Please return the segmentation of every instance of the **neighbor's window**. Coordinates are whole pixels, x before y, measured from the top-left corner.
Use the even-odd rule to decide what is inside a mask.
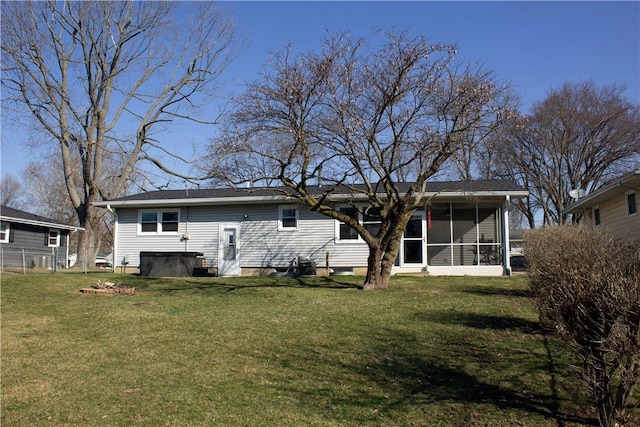
[[[149,211],[139,211],[139,229],[140,233],[158,234],[165,233],[174,234],[178,232],[179,226],[179,210],[171,210]]]
[[[4,243],[8,243],[9,241],[10,230],[9,225],[8,223],[3,223],[1,224],[0,225],[0,242]]]
[[[597,226],[601,225],[600,207],[594,207],[593,210],[593,221],[595,226]]]
[[[59,231],[57,230],[49,230],[48,235],[48,246],[51,247],[58,247],[59,245]]]
[[[298,208],[291,206],[280,206],[279,211],[279,217],[278,230],[296,230],[298,222]]]
[[[634,215],[637,213],[637,208],[636,201],[635,192],[629,192],[631,193],[627,193],[626,197],[627,201],[627,211],[629,216]]]

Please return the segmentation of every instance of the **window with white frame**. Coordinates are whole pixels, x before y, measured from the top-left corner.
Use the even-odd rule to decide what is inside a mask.
[[[593,224],[596,226],[600,226],[601,224],[601,217],[600,210],[599,206],[597,206],[593,208]]]
[[[175,209],[173,210],[143,210],[139,211],[139,233],[144,234],[177,234],[179,229],[179,223],[180,211]]]
[[[359,236],[355,229],[354,229],[345,222],[339,221],[338,226],[338,241],[357,241],[359,238]],[[340,212],[350,217],[355,219],[359,219],[359,210],[355,207],[350,206],[348,207],[343,207],[339,208]]]
[[[278,230],[297,230],[298,226],[298,208],[294,206],[279,206],[279,213]]]
[[[635,193],[633,191],[626,194],[627,210],[628,217],[629,216],[637,214],[637,209]]]
[[[48,243],[48,247],[58,247],[60,243],[60,234],[59,230],[49,230],[48,235],[47,241]]]
[[[355,206],[346,206],[338,208],[340,212],[347,215],[352,218],[356,219],[361,224],[374,236],[378,234],[381,225],[380,208],[367,208],[363,207],[360,209]],[[354,242],[362,240],[357,231],[343,221],[337,221],[337,228],[336,233],[338,242]]]
[[[9,224],[7,223],[1,223],[0,226],[0,242],[4,243],[8,243],[9,242],[10,228]]]

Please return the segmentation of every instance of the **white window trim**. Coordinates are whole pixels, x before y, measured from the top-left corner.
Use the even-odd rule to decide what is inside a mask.
[[[626,193],[625,194],[624,204],[625,202],[625,208],[627,212],[627,217],[632,217],[637,215],[638,213],[638,199],[636,196],[636,192],[634,191],[630,191]],[[629,206],[628,199],[630,195],[634,195],[635,202],[636,212],[633,213],[629,212]]]
[[[48,247],[59,247],[60,245],[60,230],[54,229],[49,229],[47,235],[47,239]],[[53,233],[57,234],[56,235],[54,244],[51,243],[51,234]]]
[[[180,235],[181,210],[178,208],[175,209],[142,209],[138,210],[137,229],[137,235],[145,236],[160,235]],[[177,212],[178,216],[178,226],[176,231],[159,231],[162,220],[162,214],[165,212]],[[142,232],[142,213],[152,212],[156,213],[156,232],[148,231]]]
[[[294,205],[279,205],[278,208],[278,231],[297,231],[299,228],[299,210],[298,206]],[[295,215],[296,227],[283,227],[283,211],[286,209],[295,209]]]
[[[10,229],[10,223],[2,223],[2,226],[6,227],[5,228],[5,232],[4,237],[0,239],[0,243],[9,243]]]
[[[334,224],[334,240],[336,244],[360,244],[365,243],[361,235],[357,233],[357,239],[340,239],[340,224],[344,222],[335,219]],[[358,220],[359,224],[364,225],[364,216],[363,211],[368,205],[343,205],[336,208],[338,210],[342,208],[356,208],[358,211]]]

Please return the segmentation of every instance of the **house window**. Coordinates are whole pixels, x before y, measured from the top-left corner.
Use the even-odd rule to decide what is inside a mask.
[[[381,227],[381,221],[380,208],[368,208],[363,215],[362,222],[363,226],[367,229],[370,234],[377,237]]]
[[[600,226],[601,224],[600,208],[598,207],[594,207],[593,210],[593,222],[595,226]]]
[[[166,233],[167,232],[173,232],[178,233],[179,215],[177,211],[166,211],[161,213],[162,220],[161,223],[161,228],[160,232]]]
[[[339,222],[339,240],[346,241],[351,241],[358,240],[359,236],[355,229],[343,222]],[[359,213],[357,207],[343,207],[338,209],[340,212],[352,218],[357,219],[359,218]]]
[[[59,231],[57,230],[49,230],[48,235],[47,244],[48,242],[48,247],[58,247],[59,245]]]
[[[146,234],[177,234],[179,227],[179,210],[171,210],[149,211],[139,211],[139,232]]]
[[[1,224],[0,225],[0,242],[4,243],[8,243],[9,241],[10,230],[9,225],[8,223],[3,223]]]
[[[637,214],[637,208],[636,201],[635,192],[630,192],[626,194],[627,206],[627,211],[629,216]]]
[[[352,218],[356,219],[368,232],[374,236],[378,235],[382,223],[380,212],[380,208],[360,206],[360,210],[357,206],[339,207],[340,212],[347,215]],[[344,222],[340,221],[337,221],[337,229],[336,234],[338,237],[338,241],[351,242],[362,241],[356,230]]]
[[[140,216],[141,232],[146,233],[157,233],[157,212],[142,212]]]
[[[291,206],[279,206],[279,215],[278,230],[297,230],[298,218],[298,208]]]

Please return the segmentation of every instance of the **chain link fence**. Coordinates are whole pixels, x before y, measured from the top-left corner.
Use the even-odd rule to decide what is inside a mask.
[[[80,262],[77,262],[77,254],[67,254],[66,248],[44,248],[41,250],[33,249],[4,247],[0,245],[0,267],[1,271],[9,271],[26,273],[47,270],[55,274],[58,270],[71,268],[82,271],[108,270],[112,270],[112,261],[109,256],[97,251],[93,248],[85,249]],[[95,263],[90,265],[87,261],[89,255],[97,252]]]
[[[50,248],[39,250],[33,249],[0,247],[0,266],[3,271],[18,271],[25,274],[29,271],[51,270],[54,274],[59,268],[66,268],[68,261],[65,253],[56,248]]]

